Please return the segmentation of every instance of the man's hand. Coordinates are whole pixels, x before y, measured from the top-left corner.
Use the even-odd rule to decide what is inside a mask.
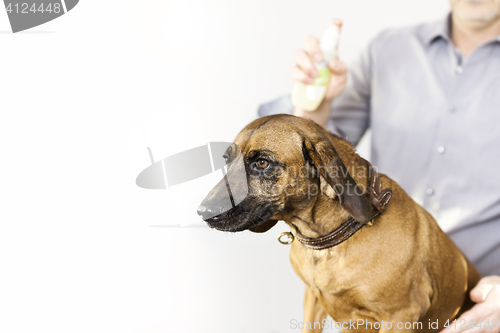
[[[328,66],[332,74],[326,93],[325,98],[316,111],[310,112],[304,111],[296,108],[293,113],[298,116],[305,116],[324,126],[329,116],[331,101],[335,98],[339,96],[345,87],[347,79],[347,69],[345,64],[339,60],[329,60]],[[323,56],[319,46],[319,40],[312,36],[307,36],[305,42],[305,50],[299,50],[296,55],[296,63],[291,72],[292,77],[295,81],[299,81],[306,84],[312,84],[319,73],[316,68],[315,63],[323,62]]]
[[[319,41],[313,36],[307,36],[305,40],[305,50],[299,50],[296,55],[296,64],[292,68],[292,77],[295,81],[299,81],[311,85],[319,74],[315,64],[324,61],[323,56],[319,45]],[[345,64],[339,60],[328,60],[328,66],[332,74],[326,93],[325,99],[331,101],[341,94],[345,86],[347,77],[347,69]]]
[[[500,276],[488,276],[481,279],[472,291],[470,295],[472,300],[477,304],[468,311],[462,314],[456,321],[451,323],[450,325],[439,333],[453,333],[457,332],[464,333],[496,333],[500,332]]]

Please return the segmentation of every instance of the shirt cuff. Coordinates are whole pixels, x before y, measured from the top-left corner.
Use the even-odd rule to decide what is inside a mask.
[[[260,105],[257,112],[259,117],[277,114],[293,114],[293,106],[290,95],[285,95],[269,102]],[[334,119],[330,116],[325,126],[325,128],[332,133],[341,137],[345,139],[345,134],[338,130],[334,123]]]
[[[260,105],[257,112],[259,117],[277,114],[293,114],[293,106],[290,95],[285,95],[269,102]]]

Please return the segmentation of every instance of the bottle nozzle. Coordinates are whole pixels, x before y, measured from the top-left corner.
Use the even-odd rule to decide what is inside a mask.
[[[337,18],[336,18],[332,20],[332,25],[335,25],[339,27],[340,28],[341,28],[343,24],[342,20],[341,20]]]
[[[338,19],[335,19],[330,26],[324,33],[321,40],[320,47],[323,54],[325,58],[330,59],[337,59],[338,46],[339,44],[341,27],[342,25],[342,21]]]

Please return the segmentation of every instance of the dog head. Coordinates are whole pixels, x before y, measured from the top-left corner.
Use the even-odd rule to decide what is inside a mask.
[[[275,115],[257,119],[245,127],[237,136],[232,146],[228,148],[224,156],[228,164],[226,175],[209,193],[198,208],[198,213],[210,226],[219,230],[234,232],[249,229],[255,232],[263,232],[269,230],[279,220],[314,203],[318,196],[326,195],[338,201],[340,207],[356,220],[363,223],[371,220],[372,206],[362,190],[350,174],[334,145],[348,146],[354,156],[354,151],[347,142],[331,134],[313,122],[303,118],[286,115]]]

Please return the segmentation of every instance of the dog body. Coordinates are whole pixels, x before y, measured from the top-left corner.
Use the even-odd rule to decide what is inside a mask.
[[[322,322],[328,313],[340,325],[361,320],[363,324],[352,329],[346,324],[341,332],[378,332],[376,323],[391,323],[392,331],[400,323],[411,325],[410,329],[399,329],[395,331],[422,332],[438,331],[429,328],[429,324],[438,321],[440,329],[447,322],[471,306],[470,300],[465,301],[470,290],[478,281],[480,276],[455,245],[437,225],[433,218],[419,206],[391,179],[382,175],[382,186],[392,188],[393,196],[385,212],[375,219],[372,226],[366,226],[340,245],[319,251],[304,247],[299,241],[291,244],[290,258],[293,268],[306,285],[306,291],[304,303],[305,313],[304,323],[311,322]]]
[[[313,240],[343,228],[349,220],[362,226],[338,244],[322,249],[309,248],[301,241],[294,241],[291,246],[290,258],[293,268],[306,285],[304,304],[304,325],[316,328],[308,331],[322,332],[318,324],[329,314],[342,328],[343,332],[371,332],[384,331],[433,332],[442,329],[447,320],[452,320],[472,305],[467,295],[481,277],[476,270],[426,211],[414,202],[399,185],[383,174],[377,178],[376,193],[384,188],[391,192],[390,201],[382,206],[366,192],[371,188],[370,164],[356,154],[350,144],[309,120],[293,116],[277,115],[257,119],[239,133],[232,148],[226,153],[229,164],[227,176],[205,198],[198,211],[211,227],[225,231],[240,231],[248,229],[255,232],[266,232],[279,220],[285,221],[297,237]],[[227,212],[221,209],[221,193],[234,192],[234,186],[228,187],[228,180],[235,172],[231,166],[236,161],[245,166],[248,179],[240,179],[240,185],[248,186],[248,195],[240,202]],[[437,321],[439,326],[429,327]]]

